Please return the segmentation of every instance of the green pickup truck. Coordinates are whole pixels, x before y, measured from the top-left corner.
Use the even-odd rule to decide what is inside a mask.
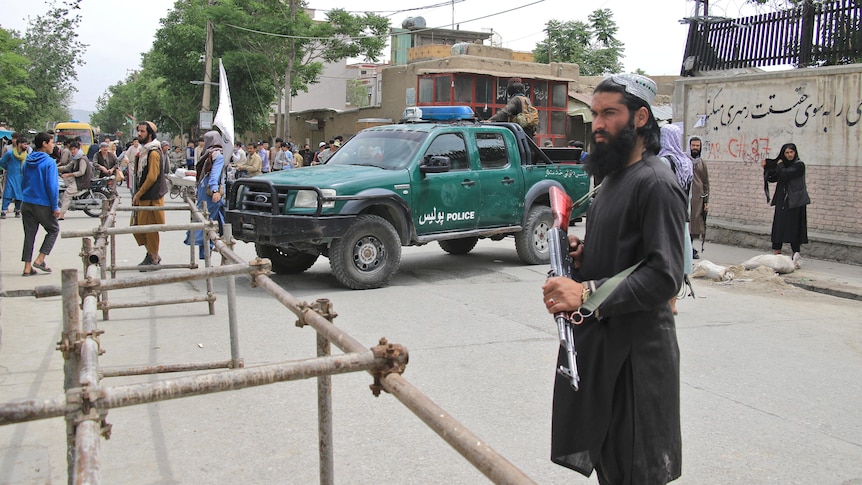
[[[561,186],[575,201],[590,190],[590,179],[578,164],[553,162],[517,124],[462,121],[422,121],[366,128],[348,141],[323,165],[281,171],[238,180],[231,185],[226,218],[238,240],[255,243],[258,256],[270,259],[276,274],[300,273],[312,266],[321,254],[329,258],[332,271],[340,283],[355,290],[385,286],[400,266],[401,247],[437,242],[445,252],[461,255],[470,252],[481,238],[501,239],[513,235],[519,259],[528,264],[547,264],[549,256],[546,232],[553,222],[549,202],[548,187]],[[582,216],[587,204],[573,212],[573,219]]]

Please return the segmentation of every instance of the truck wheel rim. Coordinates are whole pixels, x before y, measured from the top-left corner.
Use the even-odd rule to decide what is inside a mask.
[[[534,243],[537,250],[543,252],[547,251],[548,249],[547,233],[550,228],[549,224],[543,223],[539,223],[536,227],[533,234],[534,238]]]
[[[353,257],[354,263],[357,268],[362,271],[372,271],[378,269],[382,262],[385,253],[384,246],[379,239],[371,236],[366,236],[358,240],[354,246]]]

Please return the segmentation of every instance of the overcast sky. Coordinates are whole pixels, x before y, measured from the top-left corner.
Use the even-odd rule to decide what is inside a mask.
[[[619,28],[618,37],[625,45],[624,67],[627,72],[642,69],[650,75],[674,75],[679,73],[688,28],[678,22],[694,12],[694,2],[690,0],[662,0],[647,2],[634,2],[630,0],[515,0],[454,0],[454,4],[445,0],[371,0],[363,3],[368,10],[389,17],[393,27],[400,27],[406,17],[423,17],[428,27],[450,27],[453,22],[462,30],[479,31],[493,29],[503,47],[530,52],[544,37],[543,29],[548,20],[586,20],[591,11],[609,7]],[[79,40],[89,46],[85,54],[86,64],[78,69],[77,92],[72,107],[90,111],[95,109],[96,100],[109,86],[126,78],[128,72],[140,68],[140,54],[149,50],[161,20],[174,5],[174,0],[149,0],[145,2],[125,0],[80,0],[82,20],[79,26]],[[22,32],[27,28],[27,17],[43,14],[47,9],[46,0],[34,0],[29,2],[5,0],[0,17],[0,26]],[[710,14],[736,18],[753,14],[751,8],[744,5],[744,0],[723,0],[710,3]],[[327,9],[337,8],[353,9],[356,3],[345,0],[310,0],[309,5],[317,10],[316,19],[323,19]],[[433,9],[426,6],[439,4],[443,5]]]

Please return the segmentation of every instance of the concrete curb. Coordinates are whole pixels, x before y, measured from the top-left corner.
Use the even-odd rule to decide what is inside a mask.
[[[824,281],[819,281],[806,278],[785,278],[785,281],[789,284],[805,290],[829,295],[841,298],[862,301],[862,288],[845,284],[836,284]]]

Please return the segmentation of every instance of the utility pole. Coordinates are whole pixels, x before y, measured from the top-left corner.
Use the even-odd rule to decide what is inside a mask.
[[[451,29],[455,30],[455,21],[454,23],[455,15],[455,0],[452,0],[451,5],[451,10],[452,10],[451,14],[452,16],[452,20]]]
[[[283,133],[283,139],[286,144],[290,139],[290,113],[292,101],[291,88],[292,75],[295,65],[296,47],[294,38],[290,38],[289,42],[290,44],[288,63],[285,74],[283,89],[284,91],[284,104],[283,123],[282,127]],[[289,0],[289,10],[291,21],[291,25],[296,25],[296,18],[298,7],[297,0]]]
[[[211,85],[211,76],[213,60],[213,25],[211,21],[207,19],[206,30],[205,65],[204,82],[202,106],[202,111],[210,111]]]
[[[205,69],[203,83],[203,93],[201,113],[199,120],[199,125],[203,125],[204,116],[208,116],[209,127],[199,126],[201,130],[211,128],[212,117],[211,104],[211,89],[212,81],[211,76],[213,61],[213,25],[211,20],[207,20],[206,27],[205,62]],[[207,5],[213,5],[216,0],[209,0]],[[208,115],[203,114],[208,112]]]

